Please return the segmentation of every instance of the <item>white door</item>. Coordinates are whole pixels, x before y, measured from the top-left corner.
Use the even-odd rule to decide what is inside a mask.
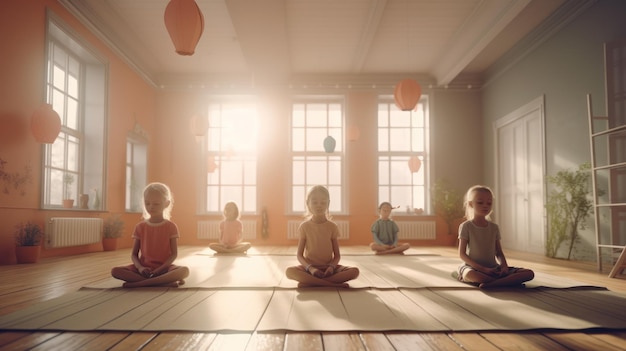
[[[516,250],[543,254],[545,249],[544,200],[544,130],[543,125],[544,105],[542,96],[496,121],[494,125],[495,134],[496,182],[495,219],[501,230],[503,247]]]

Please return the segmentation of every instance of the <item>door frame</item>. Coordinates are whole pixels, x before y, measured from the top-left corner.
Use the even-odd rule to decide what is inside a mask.
[[[493,149],[494,155],[494,172],[495,186],[494,190],[496,194],[500,194],[502,189],[500,183],[500,162],[498,148],[500,144],[499,135],[499,131],[503,128],[524,118],[534,111],[539,111],[540,117],[541,162],[542,173],[541,178],[543,179],[541,188],[542,190],[542,201],[543,205],[542,218],[543,229],[542,237],[544,241],[543,246],[545,250],[545,241],[547,237],[547,216],[545,207],[547,190],[546,181],[546,155],[545,118],[545,94],[538,97],[500,118],[496,119],[493,123],[493,127],[494,145]],[[502,202],[495,201],[496,205],[495,207],[496,217],[502,210]],[[527,245],[525,249],[529,249],[531,245]],[[528,165],[528,159],[524,164]]]

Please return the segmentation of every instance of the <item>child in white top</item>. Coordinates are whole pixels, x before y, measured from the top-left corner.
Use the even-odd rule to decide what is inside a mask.
[[[213,250],[219,253],[245,253],[252,245],[248,242],[242,242],[243,229],[243,225],[240,219],[240,215],[238,207],[235,202],[227,202],[224,207],[223,214],[224,218],[220,223],[220,234],[219,243],[212,243],[208,246]]]
[[[534,278],[534,271],[525,268],[509,267],[501,246],[501,238],[498,225],[490,220],[489,216],[492,212],[493,198],[493,193],[490,188],[480,185],[475,185],[468,190],[465,197],[466,221],[459,226],[459,256],[466,263],[458,268],[458,279],[463,282],[477,285],[481,288],[487,288],[519,285]]]

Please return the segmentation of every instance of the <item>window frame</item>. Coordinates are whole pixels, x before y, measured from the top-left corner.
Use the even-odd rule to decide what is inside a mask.
[[[65,209],[58,200],[59,193],[62,201],[69,186],[63,180],[64,176],[53,176],[52,172],[73,175],[72,194],[75,206],[68,210],[101,210],[106,208],[106,198],[97,193],[106,194],[106,159],[107,121],[108,61],[100,56],[95,50],[57,16],[48,9],[46,13],[46,27],[43,94],[46,102],[51,104],[62,120],[61,132],[53,144],[42,144],[42,180],[40,209]],[[52,99],[56,90],[54,84],[55,64],[53,48],[60,50],[69,57],[74,58],[79,64],[80,77],[77,82],[78,87],[75,126],[68,127],[66,97],[60,105],[58,99]],[[80,208],[78,200],[81,194],[93,193],[101,199],[90,206],[98,205],[96,208]],[[74,139],[76,146],[76,158],[74,167],[69,166],[66,139]],[[58,147],[63,147],[63,156],[59,159],[64,164],[59,168]],[[69,88],[65,85],[63,94],[67,94]],[[64,73],[68,75],[69,67],[64,67]]]
[[[415,109],[410,111],[409,124],[405,129],[410,129],[406,133],[410,139],[408,150],[398,151],[392,150],[391,142],[391,129],[403,129],[399,127],[391,127],[391,112],[387,116],[387,127],[380,127],[380,105],[384,103],[388,107],[387,112],[393,109],[395,113],[408,113],[399,110],[395,104],[392,95],[379,95],[377,105],[377,145],[376,149],[378,189],[377,194],[378,203],[385,201],[391,202],[392,206],[401,206],[393,211],[394,215],[410,214],[414,215],[413,208],[422,208],[424,214],[432,214],[431,193],[431,180],[430,123],[429,99],[427,95],[422,95]],[[419,171],[410,175],[410,184],[394,185],[393,180],[394,167],[390,165],[387,170],[387,174],[383,176],[384,170],[381,170],[381,163],[385,159],[394,163],[397,169],[409,169],[409,159],[413,156],[419,156],[421,163]],[[411,187],[411,205],[395,203],[393,198],[394,188],[396,192],[405,187]],[[414,129],[422,130],[423,140],[422,150],[417,149],[411,138],[418,132]],[[389,134],[387,140],[387,150],[381,151],[379,135],[382,129],[386,129]],[[419,110],[423,115],[423,125],[414,122],[412,115]],[[416,202],[414,198],[419,193],[423,194],[423,203]],[[381,176],[389,181],[384,182]],[[386,196],[382,196],[383,192],[387,192]],[[389,189],[384,191],[383,186]]]
[[[331,200],[330,212],[334,215],[347,215],[349,210],[346,182],[346,115],[346,100],[344,95],[301,95],[293,97],[291,104],[291,112],[289,118],[289,164],[288,173],[289,185],[286,211],[288,215],[300,215],[306,211],[305,199],[309,188],[315,185],[324,185],[329,189]],[[294,108],[296,104],[313,105],[325,104],[329,112],[328,106],[334,104],[340,105],[338,110],[341,114],[338,125],[329,124],[329,118],[327,113],[325,126],[316,125],[309,128],[314,129],[326,129],[326,135],[335,138],[335,150],[329,153],[324,150],[324,139],[319,141],[320,150],[307,150],[309,141],[303,140],[304,151],[294,151],[294,142],[296,137],[294,129],[299,128],[304,130],[299,134],[306,137],[308,133],[307,129],[306,114],[304,118],[304,126],[294,126]],[[294,181],[296,170],[295,162],[302,162],[304,169],[301,173],[306,177],[308,168],[307,162],[320,162],[324,158],[326,163],[326,182],[307,182],[306,178],[303,183],[297,185]],[[331,167],[340,172],[338,184],[334,184],[329,181]],[[297,208],[295,203],[296,191],[300,191],[301,205],[302,209]],[[327,163],[331,160],[338,163],[338,167],[332,167]],[[333,205],[339,203],[339,209],[333,209]]]
[[[260,122],[259,111],[259,105],[254,97],[243,95],[239,96],[224,96],[214,97],[208,100],[205,108],[206,114],[200,114],[208,119],[208,129],[205,135],[197,138],[199,149],[198,185],[199,193],[196,206],[198,215],[222,215],[223,209],[226,202],[233,201],[237,203],[241,215],[256,215],[260,213],[258,193],[258,158],[259,130],[258,126]],[[254,112],[256,119],[255,137],[256,141],[254,147],[249,150],[236,151],[225,148],[222,142],[225,130],[221,122],[215,123],[210,122],[214,118],[224,118],[220,111],[224,111],[224,106],[243,106],[251,108]],[[241,165],[241,181],[237,184],[223,182],[222,179],[233,179],[222,176],[222,164],[226,166]],[[224,197],[228,187],[240,187],[239,193],[241,200],[230,197]],[[219,105],[220,116],[211,116],[211,109]],[[213,177],[217,173],[218,182],[211,186],[209,177]],[[212,210],[209,205],[209,198],[218,201]],[[210,196],[211,187],[215,188],[219,194]],[[210,150],[211,145],[215,146],[216,139],[219,144],[219,149]],[[219,138],[212,138],[212,133],[219,133]],[[218,166],[210,173],[209,167]]]

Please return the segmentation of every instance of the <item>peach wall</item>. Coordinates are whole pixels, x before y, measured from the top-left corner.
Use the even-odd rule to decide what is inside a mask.
[[[0,192],[0,264],[14,263],[14,228],[21,221],[32,221],[44,227],[46,219],[54,216],[97,217],[107,218],[111,213],[124,213],[125,145],[127,132],[138,122],[150,133],[154,133],[155,91],[62,7],[54,0],[5,0],[0,2],[0,45],[3,49],[0,59],[0,108],[0,135],[17,135],[18,137],[0,139],[0,157],[7,162],[5,171],[20,172],[27,166],[33,169],[31,182],[19,191]],[[36,143],[30,133],[29,126],[31,113],[44,101],[45,24],[46,18],[46,7],[50,9],[92,45],[109,63],[108,147],[107,174],[107,211],[100,212],[68,211],[40,211],[40,183],[41,145]],[[78,247],[42,250],[43,257],[68,255],[103,250],[99,244]],[[134,223],[139,217],[135,214],[125,214],[128,223]],[[129,232],[133,229],[127,225],[127,237],[121,241],[125,245],[130,246]]]
[[[196,214],[196,186],[194,178],[197,168],[196,142],[189,129],[190,119],[202,103],[203,92],[162,91],[149,85],[54,0],[2,0],[0,4],[0,46],[4,48],[0,60],[0,136],[11,136],[0,139],[0,158],[7,161],[11,171],[19,171],[27,167],[32,167],[32,181],[20,192],[0,193],[0,264],[15,263],[13,236],[14,227],[18,222],[30,220],[43,225],[48,218],[56,215],[105,218],[113,214],[121,214],[126,223],[125,236],[120,240],[121,248],[133,245],[130,235],[141,215],[134,213],[124,213],[125,165],[125,144],[127,132],[138,122],[150,135],[148,181],[163,181],[171,186],[175,195],[174,219],[181,231],[181,245],[205,245],[209,243],[196,238],[196,222],[210,217]],[[43,102],[45,19],[46,7],[50,9],[92,45],[109,63],[107,172],[106,211],[45,211],[39,209],[41,148],[30,135],[28,127],[30,115]],[[255,240],[253,245],[296,245],[295,241],[286,239],[287,220],[302,219],[299,215],[287,215],[288,182],[290,175],[288,166],[290,99],[292,92],[285,89],[273,87],[257,92],[261,116],[258,180],[258,209],[267,208],[269,223],[269,237]],[[342,241],[342,245],[368,244],[372,238],[368,228],[377,217],[377,179],[375,154],[376,142],[376,91],[346,91],[346,126],[359,128],[361,138],[345,143],[348,216],[335,215],[335,219],[351,221],[350,240]],[[462,188],[482,177],[482,171],[474,158],[467,158],[464,144],[476,143],[474,132],[480,125],[480,101],[478,92],[461,95],[446,91],[427,91],[432,98],[437,121],[434,127],[436,157],[433,167],[438,177],[448,174]],[[44,257],[68,255],[101,250],[101,245],[95,245],[42,251]],[[411,243],[415,245],[445,244],[455,241],[446,236],[447,228],[438,221],[438,240]],[[410,220],[431,220],[429,216],[411,216]]]

